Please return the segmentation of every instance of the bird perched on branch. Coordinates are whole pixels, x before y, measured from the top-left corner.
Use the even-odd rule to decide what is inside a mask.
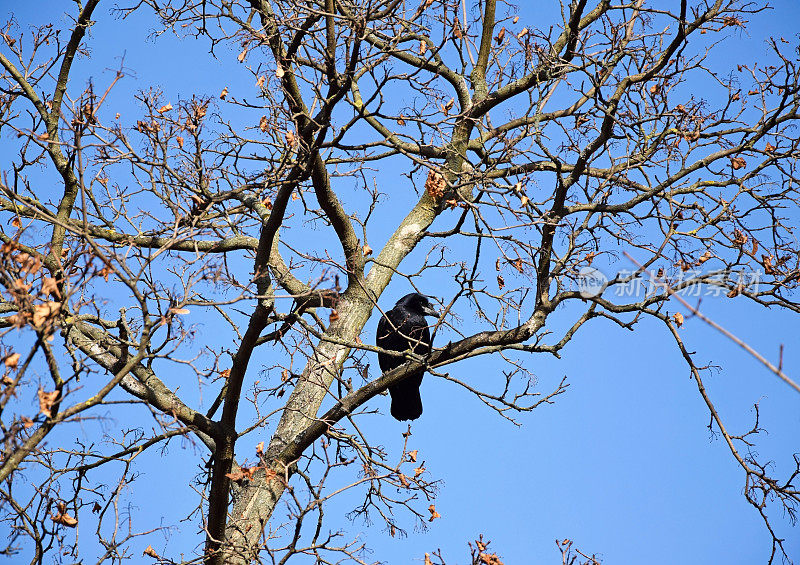
[[[432,342],[429,328],[424,316],[439,317],[437,313],[426,296],[418,293],[412,293],[401,298],[391,310],[387,311],[378,323],[376,345],[383,349],[400,352],[411,352],[418,355],[427,355],[431,350]],[[425,371],[421,369],[408,375],[400,382],[389,387],[391,398],[391,413],[394,418],[401,421],[418,419],[423,410],[419,388]],[[379,352],[378,359],[382,371],[386,372],[399,366],[406,362],[406,358]]]

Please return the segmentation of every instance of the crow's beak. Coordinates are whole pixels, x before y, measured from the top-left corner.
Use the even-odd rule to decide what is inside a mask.
[[[427,316],[430,316],[438,318],[439,316],[439,312],[432,307],[432,306],[428,304],[423,307],[423,314]]]

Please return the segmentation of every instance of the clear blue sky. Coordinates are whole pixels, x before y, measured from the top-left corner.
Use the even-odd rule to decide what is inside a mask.
[[[467,563],[467,542],[483,534],[506,563],[558,563],[554,539],[571,538],[583,552],[596,553],[607,563],[709,563],[746,564],[766,562],[771,540],[759,516],[743,497],[744,475],[721,440],[710,435],[708,411],[664,327],[645,322],[632,333],[598,319],[566,347],[562,360],[535,356],[528,361],[543,393],[552,389],[567,374],[571,388],[551,406],[540,407],[517,427],[494,415],[466,392],[429,375],[423,383],[425,414],[414,425],[410,443],[433,476],[443,480],[435,506],[442,517],[420,532],[407,517],[409,536],[392,538],[382,528],[344,518],[355,502],[343,496],[328,508],[329,527],[345,529],[350,536],[361,532],[375,559],[392,564],[421,562],[424,554],[441,548],[449,563]],[[91,77],[99,88],[112,78],[122,56],[131,75],[121,82],[113,102],[130,125],[141,110],[131,96],[137,90],[157,86],[171,102],[195,94],[216,96],[224,85],[231,90],[251,88],[251,77],[235,62],[236,50],[219,49],[217,61],[207,56],[208,45],[202,41],[147,37],[155,22],[142,15],[122,22],[109,14],[110,3],[103,7],[88,42],[91,58],[80,58],[72,78],[76,91]],[[705,382],[732,431],[744,432],[753,424],[752,404],[759,402],[762,425],[770,434],[759,436],[757,449],[762,458],[774,461],[777,477],[787,474],[800,437],[800,398],[745,353],[697,319],[688,319],[682,333],[689,347],[722,369]],[[203,540],[192,524],[176,522],[198,502],[194,491],[187,486],[202,461],[190,448],[172,444],[167,458],[154,451],[141,457],[142,478],[132,486],[133,511],[141,527],[163,523],[176,526],[161,546],[148,539],[161,554],[189,552]],[[784,369],[789,375],[800,376],[796,318],[737,302],[706,300],[704,311],[774,361],[780,344],[784,344]],[[759,60],[767,34],[794,38],[800,18],[800,3],[777,1],[775,10],[752,17],[746,31],[729,40],[711,59],[720,69]],[[387,418],[386,397],[371,401],[385,413],[365,418],[361,426],[371,426],[372,442],[385,445],[390,454],[399,454],[406,425]],[[0,2],[0,16],[12,13],[21,25],[45,22],[71,3],[50,1],[34,2]],[[476,381],[505,367],[487,357],[449,367],[451,374]],[[771,512],[792,556],[800,556],[800,537],[779,512]],[[521,24],[539,25],[552,15],[527,6],[520,11]],[[398,279],[380,301],[387,307],[410,289]],[[384,226],[406,211],[381,211]],[[254,369],[269,364],[268,351],[256,354]],[[215,340],[218,334],[200,323],[201,337]],[[370,243],[376,250],[388,234],[375,232]],[[371,337],[377,320],[372,319],[364,334]],[[266,437],[242,441],[245,449]],[[141,549],[134,543],[134,562],[140,561]],[[433,289],[440,281],[423,281]],[[157,499],[144,493],[155,488]]]

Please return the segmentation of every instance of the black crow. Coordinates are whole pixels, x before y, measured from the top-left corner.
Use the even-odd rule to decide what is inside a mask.
[[[387,350],[402,352],[410,351],[419,355],[425,355],[430,352],[432,343],[428,325],[425,320],[425,316],[438,317],[438,313],[432,306],[427,297],[417,292],[402,297],[391,310],[387,311],[378,323],[376,339],[376,345]],[[394,418],[401,421],[418,419],[423,410],[419,389],[424,375],[424,369],[407,375],[402,381],[389,387],[391,398],[391,413]],[[384,353],[378,353],[380,369],[385,372],[395,368],[406,362],[405,358]]]

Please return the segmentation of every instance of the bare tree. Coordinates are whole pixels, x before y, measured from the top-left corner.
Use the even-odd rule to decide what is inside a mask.
[[[33,547],[35,563],[51,552],[79,553],[70,531],[89,510],[98,515],[96,533],[103,560],[125,559],[131,538],[149,533],[133,529],[121,507],[140,452],[160,448],[178,436],[204,450],[192,520],[203,526],[204,550],[189,558],[156,557],[167,562],[246,563],[252,560],[283,562],[296,555],[363,562],[362,542],[327,533],[322,512],[331,496],[356,491],[362,498],[355,512],[382,521],[393,532],[406,521],[434,519],[434,482],[408,447],[392,462],[361,423],[371,399],[419,368],[466,389],[505,419],[554,401],[568,384],[538,391],[525,368],[536,355],[556,355],[595,317],[633,330],[642,319],[659,320],[673,336],[720,436],[746,477],[745,493],[773,537],[770,560],[788,555],[769,518],[774,507],[793,515],[800,501],[795,472],[780,478],[748,448],[760,427],[741,433],[729,430],[702,383],[705,372],[681,337],[682,314],[667,310],[675,295],[701,286],[719,289],[730,301],[799,312],[800,257],[792,223],[798,218],[800,71],[797,46],[774,38],[770,60],[730,70],[709,67],[708,54],[722,38],[739,32],[763,4],[733,1],[627,2],[576,0],[562,7],[562,20],[534,26],[497,1],[353,2],[349,0],[143,0],[117,10],[120,26],[137,11],[156,14],[162,32],[205,43],[227,65],[229,47],[252,74],[252,90],[171,102],[154,89],[136,96],[142,112],[134,120],[107,110],[126,68],[105,84],[69,82],[96,17],[99,0],[85,0],[66,31],[52,24],[31,31],[14,20],[2,29],[0,123],[4,137],[0,266],[4,383],[0,405],[4,443],[0,472],[3,518],[12,532],[5,554]],[[395,278],[425,292],[425,281],[436,281],[442,316],[431,328],[437,347],[425,357],[399,352],[408,362],[380,376],[369,370],[368,358],[379,350],[362,331]],[[87,445],[57,431],[70,422],[102,421],[109,410],[126,414],[127,427]],[[497,358],[498,372],[487,382],[464,382],[442,371],[450,364],[485,354]],[[90,478],[111,468],[118,478],[99,498]],[[199,339],[188,313],[217,329],[219,341]],[[263,349],[267,370],[256,381],[251,357]],[[403,210],[404,218],[388,229],[381,222],[386,210]],[[256,454],[239,447],[244,436],[262,440]],[[460,319],[476,317],[480,331],[465,334]],[[778,363],[767,368],[797,388]],[[391,184],[379,169],[405,172]],[[632,285],[647,285],[642,293],[615,292]],[[30,414],[28,399],[37,394],[39,414]],[[756,286],[741,274],[764,273]],[[691,88],[698,82],[708,86],[702,97]],[[326,237],[307,237],[312,226]]]

